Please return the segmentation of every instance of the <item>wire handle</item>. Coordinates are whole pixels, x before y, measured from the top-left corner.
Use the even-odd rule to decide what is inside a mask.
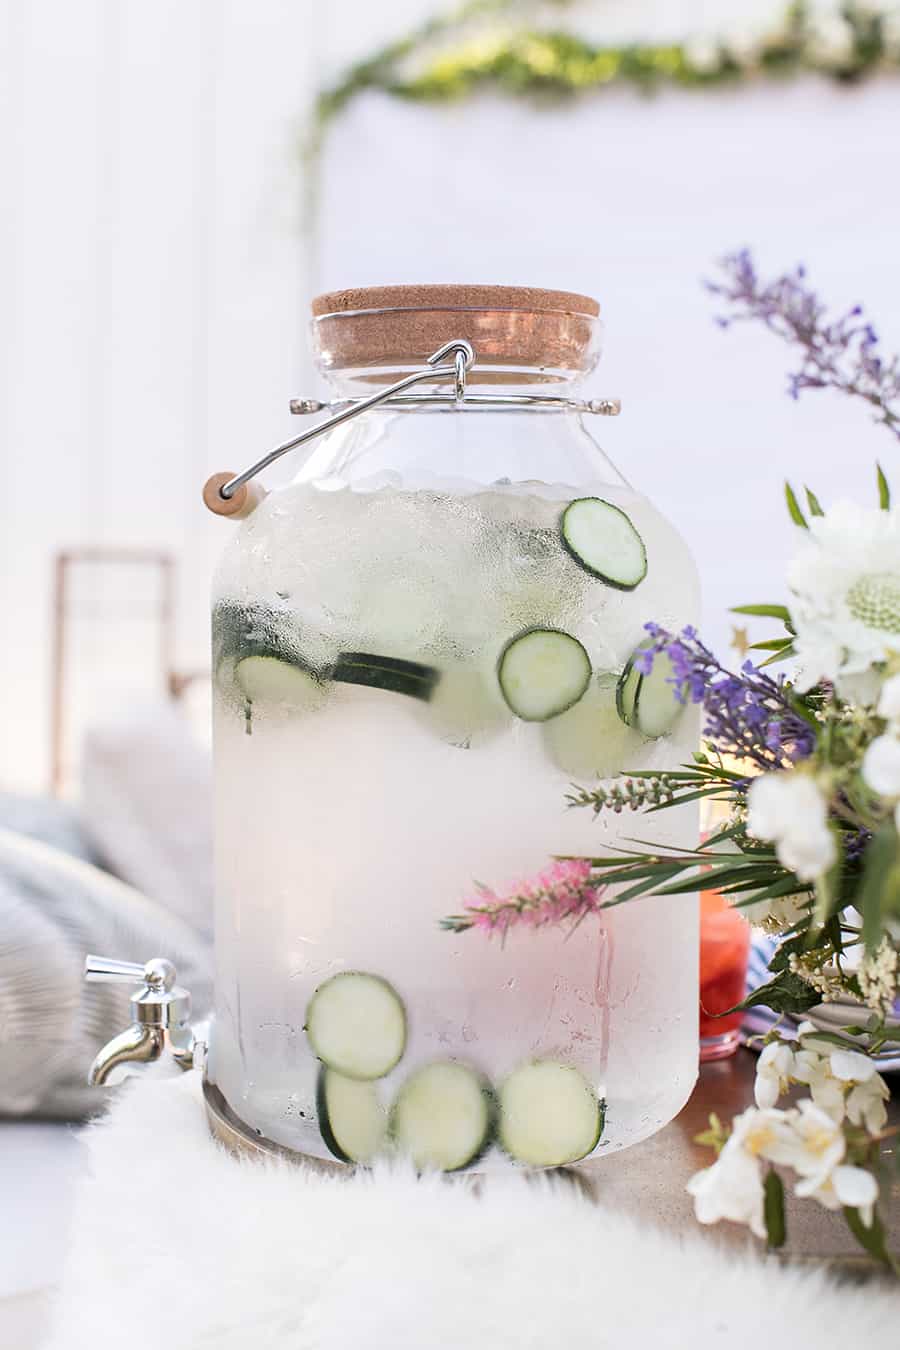
[[[454,339],[444,344],[428,357],[426,367],[360,401],[356,401],[294,438],[279,444],[245,470],[230,477],[220,473],[212,476],[204,486],[203,500],[212,513],[239,518],[249,513],[258,503],[259,497],[253,500],[246,485],[261,471],[290,451],[310,441],[419,383],[446,379],[453,381],[455,401],[461,402],[466,396],[466,376],[477,359],[472,345],[464,339]]]

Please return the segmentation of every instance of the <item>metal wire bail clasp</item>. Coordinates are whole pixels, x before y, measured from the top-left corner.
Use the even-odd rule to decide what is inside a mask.
[[[203,491],[204,502],[213,513],[239,519],[253,510],[261,498],[260,492],[251,492],[247,485],[260,472],[288,452],[322,435],[373,407],[386,402],[416,384],[444,379],[453,379],[456,402],[462,402],[466,395],[466,378],[476,359],[474,348],[466,339],[451,339],[427,358],[426,368],[416,371],[365,399],[354,400],[314,427],[275,447],[245,470],[235,475],[224,473],[214,474],[207,482]]]
[[[444,358],[452,355],[454,359],[455,371],[455,395],[457,402],[461,402],[466,396],[466,377],[469,369],[475,361],[475,353],[473,348],[467,340],[452,340],[441,347],[427,359],[430,367],[437,367]]]

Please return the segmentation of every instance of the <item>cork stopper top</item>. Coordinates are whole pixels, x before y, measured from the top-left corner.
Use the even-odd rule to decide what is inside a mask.
[[[312,301],[314,345],[324,371],[354,371],[358,378],[379,382],[379,371],[402,371],[421,365],[433,351],[452,338],[466,338],[475,348],[477,365],[470,378],[473,382],[518,381],[523,370],[538,372],[534,379],[547,382],[584,374],[593,368],[598,358],[599,304],[588,296],[561,290],[499,285],[427,284],[354,288],[321,294]]]

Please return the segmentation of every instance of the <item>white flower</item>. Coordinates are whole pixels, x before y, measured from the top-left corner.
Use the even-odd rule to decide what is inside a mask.
[[[693,1196],[696,1219],[703,1224],[714,1224],[722,1219],[748,1224],[755,1235],[764,1239],[766,1232],[763,1216],[764,1196],[760,1163],[757,1159],[729,1140],[718,1159],[713,1165],[694,1174],[687,1183],[687,1191]]]
[[[888,678],[882,686],[877,708],[878,715],[890,722],[900,722],[900,675],[895,675]]]
[[[873,739],[865,751],[861,770],[863,778],[872,791],[883,797],[890,798],[900,798],[900,738],[890,732]]]
[[[793,1070],[794,1054],[790,1047],[782,1042],[773,1041],[764,1046],[757,1063],[754,1093],[757,1106],[764,1109],[773,1107],[781,1095],[788,1090]]]
[[[684,44],[684,55],[688,65],[700,74],[716,73],[720,70],[722,63],[722,55],[719,42],[707,36],[701,35],[695,35],[687,39]]]
[[[797,1194],[810,1194],[828,1178],[836,1166],[843,1161],[846,1143],[840,1123],[834,1120],[809,1099],[799,1101],[796,1111],[792,1113],[791,1138],[783,1143],[778,1158],[772,1159],[790,1166],[803,1178],[804,1189],[797,1188]]]
[[[749,788],[747,830],[752,837],[775,842],[778,859],[803,881],[813,881],[833,864],[836,858],[835,843],[827,824],[827,801],[810,775],[792,771],[764,774],[755,779]]]
[[[881,680],[874,668],[900,649],[900,516],[895,510],[867,509],[843,500],[830,509],[826,515],[811,519],[809,531],[800,531],[802,544],[788,570],[788,583],[794,597],[790,607],[797,634],[795,646],[801,667],[799,686],[807,689],[821,679],[831,680],[842,695],[870,705],[877,701]]]
[[[753,925],[761,928],[770,935],[776,935],[793,927],[808,915],[811,897],[805,892],[798,892],[783,897],[741,905],[741,913]]]
[[[864,957],[857,971],[857,976],[863,998],[868,1006],[886,1015],[891,1011],[897,992],[900,957],[889,936],[884,936],[874,952]],[[894,812],[900,829],[900,802]]]
[[[846,1112],[851,1123],[863,1126],[871,1134],[877,1134],[884,1128],[888,1117],[885,1102],[890,1098],[890,1090],[882,1077],[876,1073],[868,1081],[854,1085],[846,1099]]]
[[[843,1121],[845,1113],[845,1089],[841,1082],[831,1074],[829,1059],[819,1054],[814,1050],[803,1048],[795,1053],[792,1077],[794,1081],[808,1086],[813,1104],[838,1125]]]
[[[791,1132],[785,1111],[748,1109],[733,1120],[732,1133],[715,1164],[693,1175],[687,1185],[688,1192],[694,1197],[695,1215],[702,1224],[712,1224],[724,1219],[749,1225],[755,1236],[765,1237],[766,1233],[763,1215],[764,1195],[760,1159],[779,1155]]]
[[[855,48],[854,31],[850,24],[842,17],[836,14],[819,16],[813,24],[811,36],[811,48],[813,56],[824,66],[830,69],[839,69],[847,65],[854,53]]]
[[[870,1080],[876,1071],[874,1061],[868,1056],[856,1050],[844,1050],[837,1048],[830,1053],[830,1066],[832,1074],[843,1082],[856,1083],[864,1083]]]
[[[827,1209],[836,1210],[845,1206],[859,1210],[864,1225],[871,1228],[874,1216],[874,1207],[878,1197],[878,1184],[872,1173],[860,1167],[844,1164],[835,1167],[829,1175],[815,1185],[810,1177],[797,1184],[795,1192],[798,1197],[813,1197]]]

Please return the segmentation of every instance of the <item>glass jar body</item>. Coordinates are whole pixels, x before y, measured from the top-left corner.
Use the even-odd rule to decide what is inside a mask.
[[[235,1116],[251,1130],[302,1154],[326,1158],[344,1152],[324,1116],[322,1045],[310,1043],[310,1010],[316,991],[337,974],[366,973],[386,982],[404,1012],[406,1032],[399,1062],[381,1065],[366,1105],[384,1114],[383,1147],[388,1148],[410,1085],[426,1066],[448,1062],[473,1071],[491,1102],[480,1147],[452,1162],[487,1170],[510,1162],[496,1108],[513,1073],[534,1060],[576,1070],[606,1112],[591,1158],[639,1141],[669,1121],[688,1098],[697,1070],[697,917],[695,897],[645,899],[586,917],[576,928],[514,922],[504,934],[442,929],[441,920],[484,902],[484,891],[521,894],[560,855],[606,854],[635,831],[633,818],[568,807],[570,786],[631,769],[676,767],[697,745],[696,711],[680,708],[668,734],[649,740],[616,712],[616,684],[651,619],[673,629],[696,620],[698,597],[694,563],[673,528],[612,469],[577,416],[567,411],[424,408],[372,410],[319,442],[292,485],[267,497],[228,544],[215,580],[214,618],[217,881],[217,985],[208,1075]],[[498,670],[509,640],[536,628],[575,638],[590,659],[589,686],[572,707],[527,721],[510,706]],[[597,497],[626,512],[647,548],[647,575],[634,590],[617,589],[590,573],[564,546],[559,519],[569,502]],[[687,807],[654,816],[653,841],[683,845],[697,835],[693,809]],[[239,661],[276,654],[298,675],[246,690]],[[553,1164],[538,1151],[517,1161]]]

